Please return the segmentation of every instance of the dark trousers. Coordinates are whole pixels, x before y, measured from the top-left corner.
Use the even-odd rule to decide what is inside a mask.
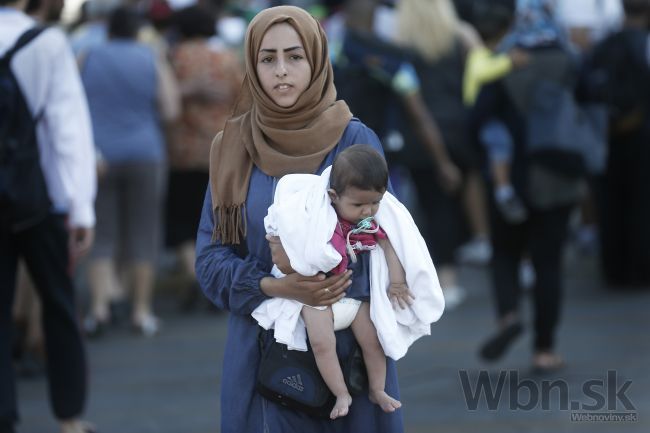
[[[49,395],[53,412],[58,419],[72,418],[81,414],[86,395],[86,363],[82,339],[76,317],[74,298],[74,289],[70,271],[68,237],[63,215],[50,215],[44,221],[33,227],[18,233],[0,232],[0,432],[9,431],[18,418],[14,374],[12,362],[12,307],[16,280],[17,264],[19,257],[24,260],[41,299],[47,361],[47,373],[49,380]]]
[[[455,251],[468,237],[468,233],[466,220],[460,197],[456,195],[450,195],[443,191],[439,185],[434,170],[428,169],[411,169],[411,175],[417,194],[421,214],[416,222],[425,240],[434,263],[437,267],[455,264]]]
[[[518,311],[521,291],[519,283],[519,267],[522,257],[529,253],[536,275],[536,281],[534,289],[534,327],[535,333],[534,346],[536,350],[552,349],[554,344],[554,332],[559,320],[562,291],[561,264],[563,248],[567,234],[567,228],[571,207],[564,207],[543,211],[529,210],[529,219],[523,223],[515,225],[506,223],[492,203],[490,213],[491,232],[493,249],[492,268],[493,287],[497,306],[497,313],[500,318]]]

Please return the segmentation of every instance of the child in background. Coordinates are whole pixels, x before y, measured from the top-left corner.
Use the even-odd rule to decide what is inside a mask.
[[[514,15],[514,0],[489,1],[480,0],[474,2],[474,16],[479,17],[474,25],[486,45],[474,49],[468,54],[464,76],[463,97],[466,105],[471,106],[475,103],[482,86],[506,76],[513,68],[524,66],[528,61],[528,57],[524,51],[516,48],[511,49],[508,53],[496,53],[496,48],[511,27]],[[503,122],[496,118],[487,122],[479,132],[479,140],[486,149],[490,163],[492,180],[494,185],[494,195],[496,206],[506,220],[512,223],[519,223],[527,219],[527,211],[510,182],[510,164],[513,146],[511,134]]]

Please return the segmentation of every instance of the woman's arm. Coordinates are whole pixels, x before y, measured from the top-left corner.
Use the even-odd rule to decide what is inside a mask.
[[[330,305],[342,298],[345,290],[350,284],[351,271],[335,276],[326,278],[323,274],[311,277],[307,277],[294,273],[278,279],[270,275],[268,264],[250,252],[243,258],[238,255],[235,248],[212,241],[212,233],[214,226],[210,193],[208,189],[204,203],[197,239],[197,247],[196,272],[198,281],[205,295],[220,308],[229,310],[235,314],[248,315],[269,297],[281,297],[296,300],[309,305]]]
[[[262,302],[268,298],[259,288],[260,279],[270,276],[266,265],[260,260],[250,253],[244,258],[240,258],[233,247],[223,245],[212,241],[212,234],[214,226],[210,193],[209,188],[204,203],[197,237],[196,252],[196,271],[197,279],[206,297],[221,309],[226,309],[236,314],[248,315]]]

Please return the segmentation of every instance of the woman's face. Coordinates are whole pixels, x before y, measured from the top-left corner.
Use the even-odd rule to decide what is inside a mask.
[[[278,23],[269,28],[262,40],[261,47],[257,55],[257,74],[261,85],[266,94],[279,106],[286,108],[295,104],[299,97],[309,85],[312,71],[299,35],[289,23]]]

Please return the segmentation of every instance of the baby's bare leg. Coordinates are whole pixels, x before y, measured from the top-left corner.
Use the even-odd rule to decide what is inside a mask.
[[[401,402],[389,396],[385,391],[386,365],[386,358],[377,336],[377,332],[370,318],[369,307],[369,303],[363,302],[351,326],[354,335],[361,348],[366,366],[369,382],[369,398],[372,402],[377,404],[386,412],[392,412],[401,407]]]
[[[333,419],[347,415],[352,399],[347,389],[336,352],[336,340],[333,325],[333,317],[331,307],[324,310],[320,310],[306,306],[302,307],[302,315],[318,368],[325,382],[337,399],[329,417]]]

